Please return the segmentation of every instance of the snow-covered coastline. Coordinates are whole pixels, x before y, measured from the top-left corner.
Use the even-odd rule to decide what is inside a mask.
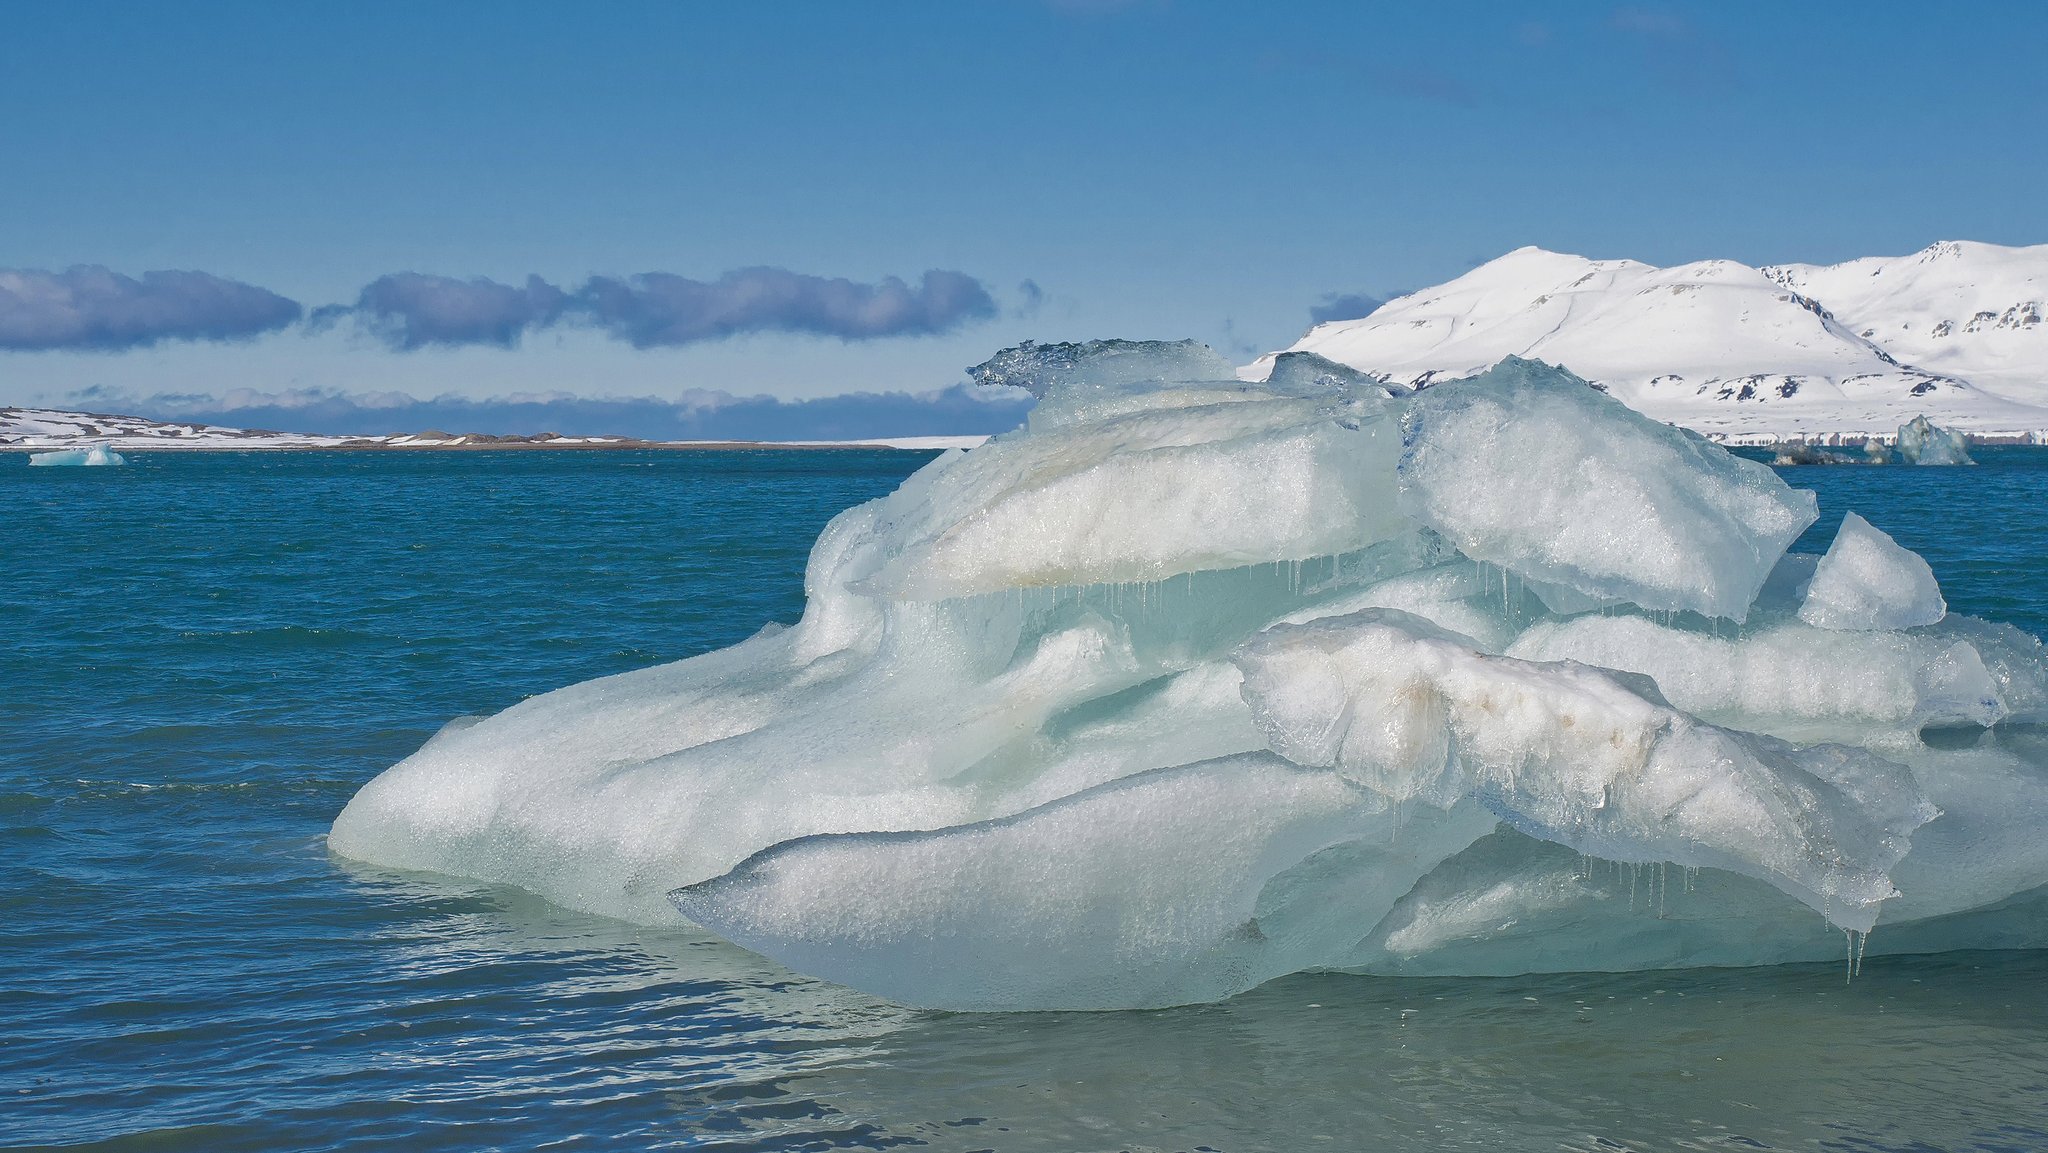
[[[118,451],[389,450],[554,450],[625,448],[725,450],[756,448],[792,448],[813,449],[868,448],[925,451],[974,447],[988,438],[981,435],[772,442],[728,440],[652,441],[616,436],[598,436],[450,434],[436,431],[374,436],[346,436],[292,433],[185,422],[162,422],[139,417],[40,408],[0,407],[0,452],[33,452],[102,446]]]

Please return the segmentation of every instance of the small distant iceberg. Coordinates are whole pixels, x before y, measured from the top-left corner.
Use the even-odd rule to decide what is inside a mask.
[[[1972,465],[1976,463],[1969,455],[1965,438],[1958,432],[1935,425],[1923,414],[1898,429],[1894,451],[1896,463],[1921,465]]]
[[[29,458],[29,466],[121,466],[127,463],[125,458],[104,445],[97,445],[90,448],[67,449],[31,454]]]

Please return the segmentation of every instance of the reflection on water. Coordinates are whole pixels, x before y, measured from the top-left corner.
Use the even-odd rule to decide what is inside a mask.
[[[978,1019],[954,1016],[922,1019],[883,1040],[884,1059],[807,1077],[798,1086],[848,1111],[882,1120],[961,1112],[987,1118],[973,1143],[999,1149],[1212,1149],[1795,1148],[2048,1147],[2048,1015],[2041,996],[2048,963],[2026,953],[1875,963],[1850,987],[1832,967],[1470,981],[1301,976],[1283,980],[1219,1006],[1161,1012]]]
[[[652,930],[563,912],[518,893],[336,864],[347,871],[301,911],[335,924],[259,967],[271,998],[171,984],[60,1011],[31,1009],[15,1018],[0,1081],[13,1113],[0,1138],[89,1144],[112,1133],[151,1131],[165,1148],[356,1148],[388,1141],[459,1147],[806,1149],[915,1146],[940,1150],[1643,1149],[2041,1149],[2048,1137],[2048,954],[2012,953],[1873,958],[1852,984],[1838,966],[1469,980],[1297,975],[1219,1005],[1146,1012],[992,1015],[913,1012],[805,978],[691,930]],[[180,970],[232,973],[251,951],[199,932],[171,959]],[[309,874],[325,862],[316,843],[298,855]]]

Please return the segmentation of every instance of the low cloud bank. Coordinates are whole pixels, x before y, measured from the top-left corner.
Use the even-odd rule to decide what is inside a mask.
[[[1020,390],[990,389],[963,384],[931,392],[852,393],[798,401],[694,389],[673,400],[655,397],[588,398],[565,394],[524,394],[478,400],[451,395],[422,399],[401,393],[351,394],[320,389],[272,393],[238,390],[224,395],[164,394],[140,397],[97,387],[70,394],[61,402],[64,407],[152,418],[305,433],[372,435],[433,429],[450,433],[616,435],[652,440],[830,440],[914,436],[992,434],[1017,426],[1034,402]]]
[[[675,347],[747,334],[777,332],[831,337],[850,341],[944,333],[997,313],[995,301],[978,279],[952,270],[928,270],[915,286],[893,276],[873,284],[807,275],[767,266],[734,270],[708,282],[659,271],[620,278],[596,276],[572,291],[532,276],[521,286],[481,278],[461,279],[408,272],[382,276],[364,289],[355,304],[319,309],[314,323],[324,326],[348,319],[395,350],[408,351],[431,346],[488,345],[511,347],[527,334],[561,324],[588,325],[637,348]]]
[[[998,314],[996,301],[980,279],[953,270],[929,269],[914,283],[893,276],[869,283],[762,266],[737,269],[705,282],[662,271],[622,277],[597,276],[572,289],[530,275],[522,285],[405,271],[381,276],[363,288],[354,302],[314,308],[307,328],[318,331],[346,322],[395,351],[464,346],[514,347],[527,335],[558,326],[588,327],[640,349],[674,347],[750,334],[787,333],[854,341],[942,334]],[[120,351],[164,342],[243,339],[292,327],[307,313],[300,303],[263,288],[199,272],[157,271],[134,278],[97,266],[80,266],[64,272],[0,268],[0,350]],[[1022,291],[1029,305],[1041,294],[1028,280]]]
[[[703,282],[665,273],[650,273],[626,279],[592,278],[576,296],[575,307],[613,336],[641,348],[681,345],[753,332],[782,331],[857,340],[904,335],[933,335],[947,332],[968,321],[992,318],[997,312],[993,298],[978,280],[957,271],[928,270],[915,288],[892,276],[870,286],[841,278],[820,278],[767,267],[755,267],[727,273],[714,282]]]
[[[0,349],[22,351],[75,350],[115,351],[148,346],[171,340],[242,340],[285,328],[300,320],[304,310],[297,302],[259,287],[197,271],[151,271],[135,279],[96,265],[79,265],[62,272],[0,268]]]
[[[354,305],[334,305],[315,310],[313,324],[323,328],[348,318],[395,350],[409,351],[431,346],[488,345],[512,347],[526,331],[555,323],[570,302],[566,293],[534,275],[521,288],[481,278],[462,279],[409,272],[381,276],[363,289]]]

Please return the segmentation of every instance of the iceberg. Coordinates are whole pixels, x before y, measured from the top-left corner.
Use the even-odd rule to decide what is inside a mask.
[[[1649,421],[1560,368],[1512,358],[1476,375],[1411,390],[1306,353],[1279,358],[1266,382],[1237,381],[1222,358],[1192,342],[1103,341],[1009,348],[973,371],[984,384],[1028,388],[1040,401],[1022,428],[936,458],[889,495],[835,517],[812,548],[803,618],[716,653],[557,690],[487,718],[462,718],[361,789],[334,822],[328,844],[347,858],[516,885],[569,907],[647,923],[687,920],[798,970],[910,1004],[962,1010],[1108,1009],[1215,1001],[1293,971],[1465,975],[1803,961],[1858,952],[2048,945],[2048,926],[2028,914],[2047,884],[2048,651],[2019,629],[1949,614],[1925,562],[1852,513],[1825,557],[1786,551],[1818,513],[1813,496],[1693,435]]]
[[[127,463],[124,457],[103,445],[97,445],[87,449],[68,449],[29,454],[29,466],[119,466]]]
[[[1969,455],[1965,438],[1960,433],[1932,424],[1924,414],[1898,428],[1894,450],[1899,463],[1915,465],[1972,465],[1976,463]]]

